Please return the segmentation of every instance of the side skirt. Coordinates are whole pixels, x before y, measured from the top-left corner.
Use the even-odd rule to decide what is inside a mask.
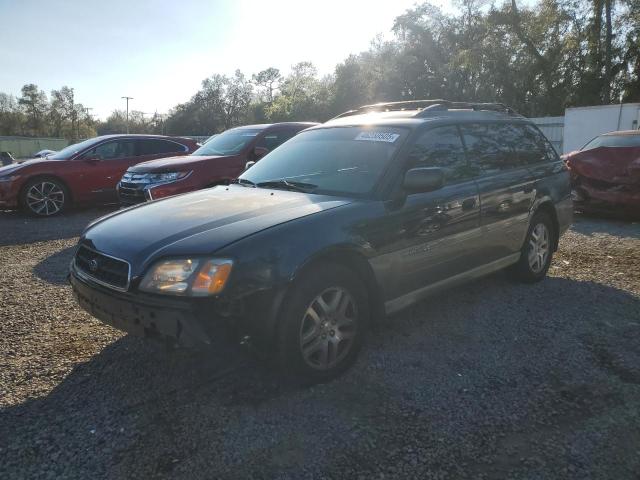
[[[385,303],[385,313],[389,315],[408,307],[436,292],[486,275],[509,266],[517,262],[521,256],[519,252],[508,256],[465,272],[426,286]]]

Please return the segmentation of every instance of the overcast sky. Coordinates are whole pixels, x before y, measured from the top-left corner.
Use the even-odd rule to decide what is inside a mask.
[[[322,73],[332,73],[335,65],[349,54],[365,50],[377,34],[390,35],[394,18],[413,5],[416,0],[252,0],[0,0],[0,91],[19,96],[21,85],[34,82],[48,93],[66,84],[75,89],[76,100],[93,109],[93,115],[104,118],[115,108],[124,108],[123,95],[133,96],[130,109],[163,113],[176,104],[187,100],[196,92],[204,78],[215,73],[232,74],[237,67],[249,75],[273,65],[285,73],[294,62],[311,60]],[[450,0],[436,0],[443,4]]]

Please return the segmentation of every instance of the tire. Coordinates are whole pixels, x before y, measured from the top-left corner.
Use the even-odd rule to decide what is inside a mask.
[[[38,217],[48,217],[57,215],[61,213],[68,207],[70,196],[67,187],[57,179],[45,177],[39,177],[28,181],[22,189],[20,197],[20,203],[23,210],[30,215]]]
[[[534,283],[540,281],[545,277],[550,266],[553,254],[553,246],[557,233],[550,215],[544,212],[539,212],[534,215],[530,223],[518,262],[514,264],[511,270],[515,278],[520,281],[526,283]]]
[[[280,368],[288,378],[299,384],[309,385],[329,381],[342,373],[354,363],[363,344],[368,327],[370,315],[368,297],[366,289],[355,273],[339,265],[330,264],[315,267],[294,283],[292,292],[288,295],[279,326],[277,351]]]

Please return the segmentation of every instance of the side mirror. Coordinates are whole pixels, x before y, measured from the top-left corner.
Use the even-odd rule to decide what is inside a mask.
[[[248,161],[245,165],[245,171],[252,167],[256,162],[254,161]]]
[[[437,167],[429,167],[425,168],[415,168],[408,170],[405,174],[403,184],[404,190],[409,193],[417,193],[434,191],[443,187],[444,183],[444,173],[442,169]]]
[[[254,152],[254,158],[257,160],[263,157],[268,153],[269,153],[269,149],[263,147],[256,146],[254,149],[253,154]]]

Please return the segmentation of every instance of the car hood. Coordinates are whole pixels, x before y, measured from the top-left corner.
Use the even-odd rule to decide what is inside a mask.
[[[27,167],[53,161],[46,158],[35,158],[33,159],[23,160],[1,167],[0,168],[0,176],[8,175],[21,170]]]
[[[218,159],[231,158],[230,156],[211,156],[187,155],[185,156],[178,156],[152,160],[136,164],[128,169],[128,171],[136,173],[156,173],[182,171],[191,169],[203,163]]]
[[[336,197],[231,185],[227,187],[221,186],[165,199],[113,213],[91,224],[81,237],[81,242],[101,252],[129,261],[132,266],[132,276],[138,276],[149,263],[163,256],[182,256],[209,255],[223,247],[248,236],[280,224],[330,209],[349,204],[352,200]]]
[[[629,184],[640,185],[640,147],[599,147],[594,149],[570,153],[563,157],[573,174],[594,180],[615,184]]]

